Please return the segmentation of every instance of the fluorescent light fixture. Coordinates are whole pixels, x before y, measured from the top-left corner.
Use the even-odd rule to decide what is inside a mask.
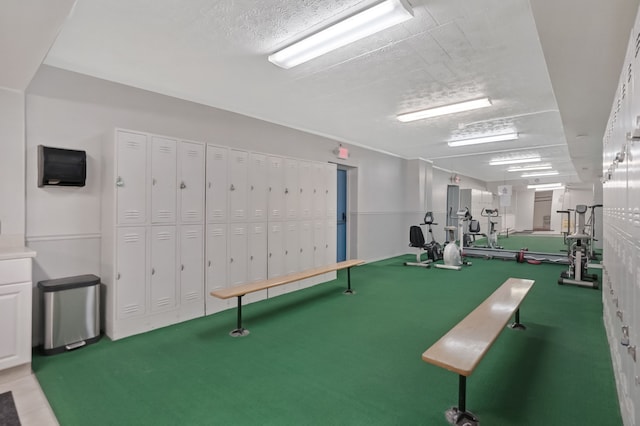
[[[538,184],[528,185],[526,189],[545,190],[560,189],[564,187],[565,186],[561,183],[551,183],[547,184]]]
[[[525,158],[518,158],[499,160],[492,160],[489,164],[493,166],[497,165],[501,165],[516,164],[523,163],[538,162],[541,160],[540,157],[527,157]]]
[[[398,115],[397,119],[402,122],[407,122],[444,115],[477,109],[491,106],[492,104],[488,98],[484,98],[452,104]]]
[[[509,172],[525,172],[539,170],[551,170],[553,166],[549,165],[535,165],[533,166],[511,167],[506,171]]]
[[[557,171],[549,171],[547,172],[540,172],[528,173],[524,173],[520,176],[524,178],[530,177],[534,177],[551,176],[557,175],[560,173]]]
[[[518,140],[518,133],[509,133],[507,134],[495,135],[461,140],[449,141],[448,144],[451,147],[455,147],[462,146],[479,144],[504,141],[514,140]]]
[[[405,0],[386,0],[377,4],[320,31],[270,55],[267,59],[277,66],[288,69],[356,41],[403,22],[413,17],[413,11]]]

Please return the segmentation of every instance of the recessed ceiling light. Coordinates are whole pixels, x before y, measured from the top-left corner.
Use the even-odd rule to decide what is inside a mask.
[[[492,106],[492,102],[487,98],[473,100],[431,108],[398,115],[397,119],[402,122],[408,122],[428,118],[455,113],[477,109]]]
[[[553,166],[549,165],[535,165],[531,166],[521,166],[511,167],[507,169],[507,172],[524,172],[538,170],[551,170]]]
[[[518,133],[507,133],[509,134],[494,135],[474,138],[461,140],[449,141],[448,144],[451,147],[465,146],[470,145],[487,143],[514,140],[518,140]]]
[[[524,178],[529,177],[535,177],[550,176],[557,175],[560,173],[557,171],[550,171],[546,172],[540,172],[528,173],[524,173],[520,176]]]
[[[536,184],[528,185],[527,188],[528,189],[542,190],[559,189],[563,188],[565,186],[561,183],[550,183],[546,184]]]
[[[406,0],[385,0],[373,6],[309,36],[278,51],[269,56],[268,60],[278,66],[287,69],[308,61],[317,57],[405,21],[413,17],[413,12]]]
[[[541,161],[540,157],[525,157],[523,158],[517,158],[497,160],[492,160],[489,164],[493,166],[496,165],[502,165],[515,164],[524,163],[537,162]]]

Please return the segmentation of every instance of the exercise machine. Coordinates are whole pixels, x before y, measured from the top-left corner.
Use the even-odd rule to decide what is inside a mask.
[[[557,210],[556,213],[559,213],[563,215],[566,214],[567,216],[567,229],[562,231],[563,239],[563,243],[568,246],[567,240],[567,236],[572,233],[571,232],[571,211],[567,209],[568,210]]]
[[[447,233],[447,241],[450,241],[444,246],[443,259],[443,263],[434,264],[436,268],[445,269],[460,270],[462,265],[471,265],[470,262],[463,261],[462,256],[462,245],[464,241],[464,225],[471,217],[468,207],[464,209],[459,210],[456,215],[458,219],[458,239],[460,246],[456,243],[455,232],[457,227],[453,226],[448,226],[444,228]]]
[[[497,222],[491,219],[499,217],[499,209],[489,209],[483,208],[481,212],[481,216],[487,218],[487,221],[489,232],[486,236],[487,238],[488,248],[495,249],[502,249],[502,247],[498,245],[498,234],[495,228]]]
[[[577,205],[575,209],[576,215],[576,228],[575,232],[567,236],[567,240],[570,246],[569,253],[569,270],[562,272],[558,282],[559,285],[570,284],[594,288],[598,287],[598,274],[588,275],[588,255],[592,241],[592,237],[586,231],[585,217],[588,207],[585,205]]]
[[[410,226],[409,239],[410,241],[409,246],[417,249],[416,258],[416,262],[405,262],[404,265],[407,266],[417,266],[421,267],[430,268],[432,260],[428,258],[422,261],[422,254],[425,253],[428,255],[427,247],[421,227],[417,225]]]
[[[595,254],[594,247],[596,239],[596,222],[595,209],[603,207],[603,204],[596,204],[587,207],[590,209],[590,214],[586,224],[586,229],[588,229],[591,240],[589,245],[589,249],[588,253],[589,257],[589,260],[597,260],[597,255]]]
[[[442,246],[435,239],[433,234],[432,225],[438,225],[438,223],[433,222],[433,213],[429,210],[425,215],[423,222],[423,225],[426,225],[428,228],[428,232],[430,236],[430,241],[426,245],[429,258],[433,261],[442,260],[443,258],[443,253]]]

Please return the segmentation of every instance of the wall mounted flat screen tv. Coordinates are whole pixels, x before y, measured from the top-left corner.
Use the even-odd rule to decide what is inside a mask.
[[[38,145],[38,186],[41,187],[49,185],[56,186],[85,186],[86,178],[86,152],[82,150],[75,150],[50,147]]]

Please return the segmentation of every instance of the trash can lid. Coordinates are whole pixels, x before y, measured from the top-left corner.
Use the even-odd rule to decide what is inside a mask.
[[[56,279],[46,280],[38,282],[38,287],[44,292],[50,292],[85,287],[96,285],[100,283],[100,278],[91,274],[87,274],[85,275],[81,275]]]

